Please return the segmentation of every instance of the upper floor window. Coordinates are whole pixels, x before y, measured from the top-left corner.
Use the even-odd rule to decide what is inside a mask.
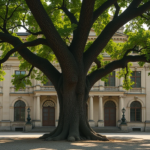
[[[23,101],[19,100],[14,104],[14,121],[25,121],[25,103]]]
[[[15,71],[15,75],[25,75],[27,73],[24,71],[17,71],[19,70]]]
[[[108,76],[108,80],[109,81],[105,82],[105,86],[115,86],[115,71],[113,71],[111,75]]]
[[[141,87],[141,71],[133,71],[131,78],[131,82],[132,81],[136,83],[132,85],[133,88],[137,88]]]
[[[48,79],[46,80],[48,80],[47,83],[44,84],[44,86],[53,86],[52,82]]]
[[[136,101],[135,101],[131,103],[130,108],[130,120],[133,121],[141,121],[141,106],[140,102]]]

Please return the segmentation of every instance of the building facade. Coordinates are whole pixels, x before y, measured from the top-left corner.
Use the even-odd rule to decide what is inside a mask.
[[[121,121],[122,115],[122,109],[125,108],[126,110],[125,114],[128,130],[131,131],[137,130],[138,131],[150,131],[150,76],[148,76],[150,66],[147,63],[144,67],[140,67],[137,63],[133,63],[132,69],[133,73],[131,78],[135,83],[134,87],[130,90],[124,90],[122,87],[123,83],[123,79],[116,78],[116,74],[119,69],[114,70],[113,74],[109,78],[108,82],[106,83],[100,80],[93,86],[90,92],[89,99],[87,103],[87,114],[90,126],[95,127],[104,127],[119,126]],[[57,126],[59,115],[59,107],[57,94],[53,86],[50,82],[45,85],[42,84],[38,81],[32,79],[32,87],[25,86],[27,87],[16,92],[14,87],[11,82],[12,76],[15,72],[15,74],[24,74],[27,72],[24,70],[19,71],[19,60],[15,57],[10,57],[7,62],[3,63],[3,69],[6,73],[4,82],[0,82],[0,130],[7,130],[16,131],[21,129],[24,130],[26,122],[27,114],[27,108],[31,108],[31,116],[33,128],[35,127],[50,126]],[[127,36],[123,34],[123,28],[120,28],[112,38],[115,42],[124,42],[127,40]],[[88,40],[94,40],[96,37],[95,32],[91,30]],[[19,33],[20,37],[25,41],[28,34],[26,33]],[[110,56],[104,53],[104,60],[110,60]],[[60,70],[59,64],[54,64],[57,69]]]

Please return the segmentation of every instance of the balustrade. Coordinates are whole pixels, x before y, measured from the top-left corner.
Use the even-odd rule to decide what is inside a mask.
[[[54,86],[41,86],[40,90],[41,89],[43,91],[55,91],[55,90]]]
[[[91,91],[100,91],[111,92],[124,91],[126,93],[145,93],[145,88],[141,87],[142,88],[133,88],[129,90],[128,91],[119,86],[104,86],[100,85],[98,86],[93,86],[91,89]],[[20,88],[17,92],[15,87],[10,87],[10,92],[13,93],[32,93],[34,91],[55,91],[55,90],[54,86],[38,86],[40,85],[36,86],[30,87],[25,87],[25,89]],[[2,93],[2,89],[4,88],[0,87],[0,93]]]

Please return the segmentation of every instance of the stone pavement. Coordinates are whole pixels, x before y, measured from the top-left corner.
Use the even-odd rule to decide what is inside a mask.
[[[73,142],[61,141],[57,142],[53,141],[45,141],[38,139],[36,139],[44,133],[32,133],[12,132],[0,132],[0,150],[102,150],[146,150],[150,149],[150,133],[140,132],[134,133],[136,132],[128,133],[108,133],[104,134],[111,140],[107,142],[99,141],[87,141]]]

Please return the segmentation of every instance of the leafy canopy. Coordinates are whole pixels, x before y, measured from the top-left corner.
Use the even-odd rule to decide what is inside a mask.
[[[142,25],[145,24],[150,28],[150,22],[149,16],[150,12],[148,12],[139,17],[135,18],[126,25],[125,32],[128,36],[128,40],[124,43],[116,43],[111,39],[103,50],[102,52],[97,58],[101,63],[101,68],[98,68],[95,64],[88,73],[94,72],[92,71],[103,68],[112,61],[122,59],[128,49],[134,48],[135,46],[140,47],[141,51],[137,54],[143,55],[141,54],[146,54],[147,60],[150,60],[150,54],[149,56],[150,46],[150,31],[145,30]],[[1,27],[5,25],[8,32],[14,36],[17,36],[16,31],[17,33],[22,26],[28,31],[35,33],[40,31],[40,28],[29,9],[25,1],[26,0],[0,0],[0,27]],[[59,33],[61,37],[68,46],[70,45],[72,33],[76,29],[77,25],[73,23],[71,23],[67,15],[59,8],[63,5],[63,0],[41,0],[42,3],[47,13],[51,19],[55,27]],[[21,80],[25,75],[13,75],[12,83],[16,86],[16,89],[23,88],[27,85],[31,85],[31,79],[41,80],[43,84],[46,83],[47,79],[45,75],[40,71],[34,68],[29,77],[25,79]],[[115,13],[115,8],[113,4],[112,6],[101,14],[95,22],[92,27],[96,33],[97,37],[101,33],[108,23],[111,21],[112,17]],[[33,53],[48,60],[52,62],[59,62],[50,47],[43,45],[37,45],[39,46],[29,47],[29,48]],[[131,82],[130,77],[132,72],[130,68],[132,64],[130,62],[125,68],[121,69],[121,71],[117,73],[117,78],[125,77],[123,88],[130,89],[133,82]],[[65,0],[65,5],[70,12],[73,13],[78,22],[79,18],[81,9],[81,0]],[[17,53],[15,53],[15,57],[16,55],[20,61],[19,69],[29,71],[32,66]],[[14,47],[7,43],[0,43],[2,53],[1,58],[2,58]],[[133,0],[118,0],[118,4],[121,8],[120,14]],[[30,34],[26,40],[31,41],[38,39],[40,37],[45,39],[44,35],[38,35]],[[95,10],[107,0],[96,0],[95,4],[94,9]],[[102,53],[105,52],[109,54],[111,58],[110,62],[105,60]],[[4,80],[4,75],[5,75],[4,71],[0,70],[0,81]],[[88,41],[85,50],[86,52],[87,48],[95,41]],[[103,81],[107,81],[108,75],[102,78]],[[139,61],[139,65],[142,66],[145,64]],[[0,33],[4,31],[0,28]],[[143,1],[143,3],[148,1],[147,0]],[[4,19],[5,21],[6,24],[4,24]]]

